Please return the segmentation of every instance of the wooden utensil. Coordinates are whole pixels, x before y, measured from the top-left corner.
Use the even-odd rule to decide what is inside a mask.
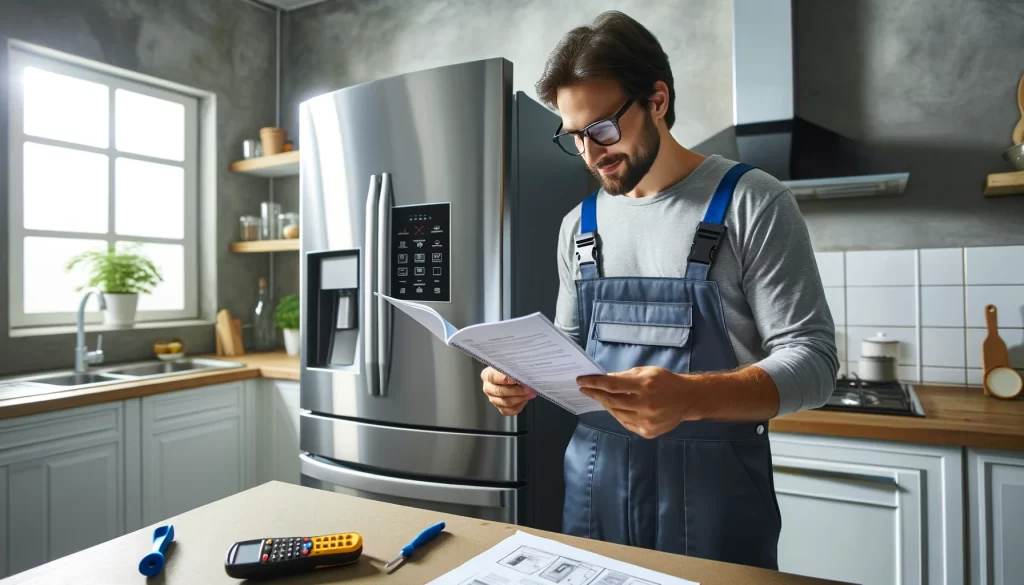
[[[1019,144],[1024,142],[1024,76],[1023,74],[1018,87],[1017,96],[1018,107],[1021,113],[1021,119],[1017,124],[1012,135],[1013,144]]]
[[[1008,351],[1004,341],[998,335],[997,310],[994,305],[987,305],[985,309],[987,329],[987,335],[982,345],[983,388],[986,395],[1001,398],[1013,398],[1020,393],[1022,384],[1020,376],[1016,371],[1009,367]]]
[[[217,313],[217,321],[215,331],[218,356],[226,356],[230,357],[244,355],[244,350],[241,333],[241,321],[237,319],[232,319],[231,313],[227,309],[223,309]]]

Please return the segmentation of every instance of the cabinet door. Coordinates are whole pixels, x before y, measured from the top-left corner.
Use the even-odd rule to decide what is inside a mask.
[[[962,467],[960,449],[864,440],[772,434],[775,487],[782,515],[782,530],[779,547],[779,568],[783,571],[823,578],[862,583],[925,583],[962,584],[964,576],[962,522]]]
[[[0,570],[0,577],[19,572],[121,535],[125,530],[125,440],[125,425],[133,422],[137,433],[137,418],[128,422],[123,402],[101,405],[0,421]]]
[[[968,449],[968,486],[971,552],[971,582],[979,584],[1007,585],[1024,583],[1024,454],[1004,451]]]
[[[272,462],[272,475],[270,479],[296,484],[300,483],[299,439],[299,405],[300,395],[298,382],[282,381],[271,381],[269,420],[270,435],[272,443],[268,454]]]
[[[249,487],[254,447],[250,425],[246,425],[246,383],[238,382],[146,397],[142,402],[142,457],[143,519],[145,524],[154,523],[239,492]]]

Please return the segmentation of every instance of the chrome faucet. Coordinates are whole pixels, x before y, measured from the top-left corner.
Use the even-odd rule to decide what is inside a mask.
[[[89,351],[86,344],[84,328],[84,314],[89,295],[96,294],[101,311],[107,309],[103,292],[96,288],[88,288],[81,299],[77,315],[77,328],[74,373],[86,373],[89,364],[101,363],[104,358],[102,347],[102,334],[98,335],[97,347],[95,351]]]

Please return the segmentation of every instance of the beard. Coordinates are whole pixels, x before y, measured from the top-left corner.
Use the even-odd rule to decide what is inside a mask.
[[[599,180],[606,192],[612,195],[622,195],[633,190],[650,170],[656,158],[660,148],[660,134],[649,113],[645,113],[645,119],[636,151],[629,155],[621,153],[604,157],[600,162],[602,166],[607,166],[622,160],[622,169],[618,175],[601,175],[597,169],[588,167],[592,174]]]

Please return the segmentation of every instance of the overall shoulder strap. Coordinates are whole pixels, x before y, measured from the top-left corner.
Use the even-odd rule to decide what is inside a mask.
[[[581,208],[580,233],[575,236],[575,255],[582,279],[590,279],[599,277],[598,253],[596,240],[597,234],[596,201],[599,190],[595,192],[583,201]]]
[[[714,259],[715,254],[726,233],[724,218],[735,189],[741,177],[756,167],[743,163],[738,163],[727,171],[717,187],[708,205],[703,221],[698,225],[687,261],[685,279],[706,280]]]

